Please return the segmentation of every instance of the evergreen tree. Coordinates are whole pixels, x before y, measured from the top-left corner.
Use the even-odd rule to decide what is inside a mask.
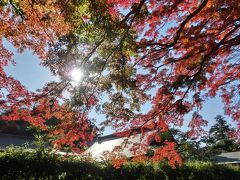
[[[202,136],[201,138],[190,138],[188,134],[190,132],[184,132],[178,131],[177,134],[174,134],[175,139],[177,142],[178,147],[177,148],[178,151],[181,155],[184,160],[199,160],[203,161],[206,160],[210,160],[210,155],[208,149],[204,144],[206,141],[206,136]]]
[[[215,117],[216,122],[210,129],[207,141],[206,143],[212,154],[219,154],[225,152],[231,152],[239,150],[240,148],[239,144],[233,139],[232,140],[229,136],[229,133],[233,130],[230,124],[228,124],[224,118],[224,117],[223,117],[219,115]]]

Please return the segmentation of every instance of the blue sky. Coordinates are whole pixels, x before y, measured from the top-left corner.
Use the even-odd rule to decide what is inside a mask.
[[[16,62],[16,66],[10,65],[7,67],[5,69],[8,74],[12,76],[18,80],[30,90],[33,91],[41,87],[48,82],[53,80],[57,80],[57,77],[55,77],[51,74],[50,70],[40,65],[40,61],[37,57],[37,56],[32,54],[31,51],[27,50],[26,51],[22,53],[18,53],[13,47],[13,46],[8,43],[5,42],[6,47],[14,53],[14,58]],[[206,102],[204,104],[201,114],[205,119],[209,121],[209,126],[210,126],[215,123],[214,122],[214,118],[218,115],[224,115],[223,104],[221,101],[221,99],[217,97],[209,100]],[[96,113],[92,113],[92,114],[96,119],[100,118],[100,119],[104,118],[104,116],[95,114]],[[186,121],[187,123],[190,119],[192,115],[186,115]],[[230,123],[232,123],[232,121],[229,117],[225,116],[226,120]],[[104,134],[108,134],[112,132],[111,131],[108,127],[106,131]],[[187,128],[186,122],[185,125],[181,129],[185,131]]]

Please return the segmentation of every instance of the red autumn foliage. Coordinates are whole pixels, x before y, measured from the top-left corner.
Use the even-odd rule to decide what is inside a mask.
[[[227,2],[213,0],[191,1],[192,2],[171,0],[165,1],[128,1],[127,3],[122,1],[108,1],[110,11],[118,12],[118,17],[123,17],[121,19],[129,22],[133,20],[129,28],[137,30],[136,40],[139,55],[131,59],[134,65],[144,69],[144,73],[138,72],[136,78],[138,88],[144,91],[151,89],[157,85],[157,92],[152,101],[153,105],[151,111],[141,119],[138,115],[138,123],[143,125],[148,124],[159,123],[163,119],[166,124],[182,125],[183,119],[183,115],[190,112],[194,112],[192,120],[189,125],[191,128],[191,135],[200,135],[203,131],[202,126],[206,126],[206,121],[202,119],[198,112],[202,107],[203,102],[210,97],[214,97],[220,94],[225,105],[225,113],[231,116],[235,121],[239,122],[240,116],[239,112],[240,106],[239,102],[236,98],[239,93],[239,65],[238,61],[239,35],[239,3],[236,1]],[[129,10],[127,14],[121,12],[121,8]],[[239,138],[239,134],[235,137]]]
[[[47,60],[48,56],[46,50],[48,46],[53,46],[59,36],[61,36],[69,32],[70,28],[69,24],[66,22],[64,16],[66,12],[64,10],[65,1],[40,1],[25,0],[21,1],[4,1],[0,6],[0,85],[1,100],[0,107],[2,113],[1,120],[22,120],[26,121],[32,125],[38,127],[43,130],[47,131],[46,121],[54,117],[60,120],[60,122],[54,130],[49,132],[49,136],[55,135],[59,138],[53,142],[57,148],[63,144],[63,143],[68,145],[75,150],[80,151],[80,147],[86,146],[87,140],[91,140],[95,133],[95,131],[89,132],[90,124],[85,114],[80,114],[69,108],[68,102],[63,103],[59,103],[62,93],[61,91],[67,86],[62,83],[51,83],[37,93],[29,92],[21,83],[5,73],[4,67],[11,63],[16,64],[12,57],[13,55],[4,45],[4,41],[10,42],[17,50],[21,52],[28,48],[38,55],[43,62]],[[94,98],[89,99],[90,104],[96,103],[95,102]],[[73,142],[80,141],[80,145]],[[59,90],[59,94],[55,92]]]
[[[193,116],[189,124],[191,136],[198,136],[203,132],[203,128],[207,123],[199,114],[203,104],[207,99],[220,95],[224,103],[225,113],[230,116],[238,123],[238,129],[231,134],[240,140],[240,110],[239,98],[240,90],[239,82],[240,76],[239,51],[240,36],[239,5],[237,0],[227,1],[211,0],[191,1],[167,0],[163,1],[153,0],[105,0],[89,1],[90,8],[95,8],[91,14],[81,16],[86,26],[95,24],[94,17],[100,15],[102,19],[107,14],[108,26],[104,30],[115,27],[125,33],[120,39],[113,51],[109,53],[98,70],[99,75],[93,83],[89,82],[83,89],[84,93],[80,94],[81,98],[76,98],[78,105],[72,105],[69,100],[65,100],[62,96],[63,91],[69,87],[71,83],[65,79],[59,83],[51,83],[38,92],[33,93],[28,91],[21,83],[5,73],[4,68],[10,63],[14,63],[13,55],[4,45],[3,41],[6,40],[13,44],[19,51],[29,48],[41,58],[43,63],[56,70],[68,71],[70,61],[66,63],[64,67],[49,60],[52,56],[48,54],[47,48],[54,46],[59,37],[65,36],[71,39],[70,31],[77,25],[65,22],[71,12],[65,11],[66,2],[61,0],[54,1],[50,0],[42,1],[24,0],[16,2],[8,1],[0,7],[0,108],[4,113],[1,118],[5,120],[16,120],[21,119],[27,121],[31,124],[47,130],[46,121],[54,116],[61,121],[49,134],[57,138],[54,142],[56,147],[60,148],[65,144],[75,151],[81,151],[81,147],[87,146],[87,140],[92,140],[96,132],[92,125],[89,116],[90,111],[95,107],[106,115],[106,120],[102,124],[111,126],[118,132],[126,132],[125,136],[135,135],[138,128],[144,138],[146,129],[158,132],[166,132],[171,125],[183,126],[184,115],[191,112]],[[157,148],[152,159],[155,163],[166,158],[174,168],[176,163],[181,164],[180,158],[174,149],[176,145],[172,142],[165,142],[165,146]],[[105,42],[107,38],[96,42],[97,47],[92,49],[85,43],[84,53],[86,57],[81,64],[85,64],[100,46],[107,47]],[[139,106],[147,102],[151,101],[151,109],[145,113],[139,112]],[[105,92],[113,103],[102,103],[100,96]],[[162,141],[159,135],[155,134],[148,138]],[[110,86],[114,85],[117,93],[105,87],[106,83]],[[116,167],[120,166],[126,160],[115,160]],[[68,73],[59,71],[62,76]],[[102,73],[107,69],[109,73]],[[100,52],[99,56],[105,53]],[[127,37],[131,40],[126,41]],[[63,99],[64,103],[60,103]]]
[[[156,149],[154,155],[151,160],[154,162],[159,162],[166,158],[171,166],[171,167],[176,168],[176,165],[181,166],[182,164],[182,160],[180,156],[175,150],[175,148],[176,144],[173,142],[169,142],[168,141],[164,142],[165,144],[165,146],[160,148]]]

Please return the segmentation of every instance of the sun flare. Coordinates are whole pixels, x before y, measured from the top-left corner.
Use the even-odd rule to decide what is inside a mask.
[[[77,83],[81,81],[83,77],[83,71],[80,69],[76,69],[78,68],[74,69],[73,69],[70,74],[71,75],[71,79],[75,82],[77,82]]]

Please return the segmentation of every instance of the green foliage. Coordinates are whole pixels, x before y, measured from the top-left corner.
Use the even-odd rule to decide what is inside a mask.
[[[233,179],[239,179],[240,175],[239,167],[227,166],[216,165],[210,162],[193,161],[189,161],[184,164],[181,168],[175,170],[169,169],[171,168],[165,169],[165,170],[168,175],[169,175],[169,179],[184,180],[188,179],[189,180],[210,180]]]
[[[6,0],[0,0],[0,6],[4,6],[8,3],[7,2]]]
[[[212,156],[222,153],[227,152],[232,152],[240,150],[240,146],[239,145],[235,140],[230,138],[229,135],[232,129],[230,125],[227,122],[222,116],[218,115],[215,119],[216,119],[216,123],[210,127],[210,129],[207,135],[196,139],[197,138],[191,138],[188,136],[188,132],[181,132],[180,130],[174,129],[170,129],[170,133],[174,139],[178,146],[177,149],[178,151],[181,155],[184,160],[198,160],[202,161],[211,160]]]
[[[35,141],[33,143],[36,147],[36,152],[39,154],[45,153],[46,150],[50,150],[51,149],[46,149],[47,143],[45,142],[48,142],[47,139],[46,135],[36,134],[35,135]]]
[[[233,139],[229,138],[229,133],[231,132],[232,128],[222,116],[219,115],[215,118],[216,122],[216,123],[211,127],[209,132],[209,136],[207,140],[207,145],[210,149],[213,155],[214,154],[219,154],[225,152],[231,152],[239,150],[240,148],[239,144]]]
[[[167,179],[172,180],[193,179],[195,180],[202,179],[206,180],[211,179],[224,180],[222,179],[234,180],[240,178],[240,168],[231,166],[215,165],[209,162],[187,162],[181,168],[174,169],[164,164],[154,165],[150,163],[130,163],[123,166],[119,169],[115,169],[111,164],[104,165],[100,163],[87,160],[76,157],[65,158],[56,154],[44,151],[44,153],[39,153],[34,150],[29,151],[29,150],[22,148],[16,148],[10,147],[5,151],[0,153],[0,179],[72,179],[119,179],[123,180],[126,179]]]

